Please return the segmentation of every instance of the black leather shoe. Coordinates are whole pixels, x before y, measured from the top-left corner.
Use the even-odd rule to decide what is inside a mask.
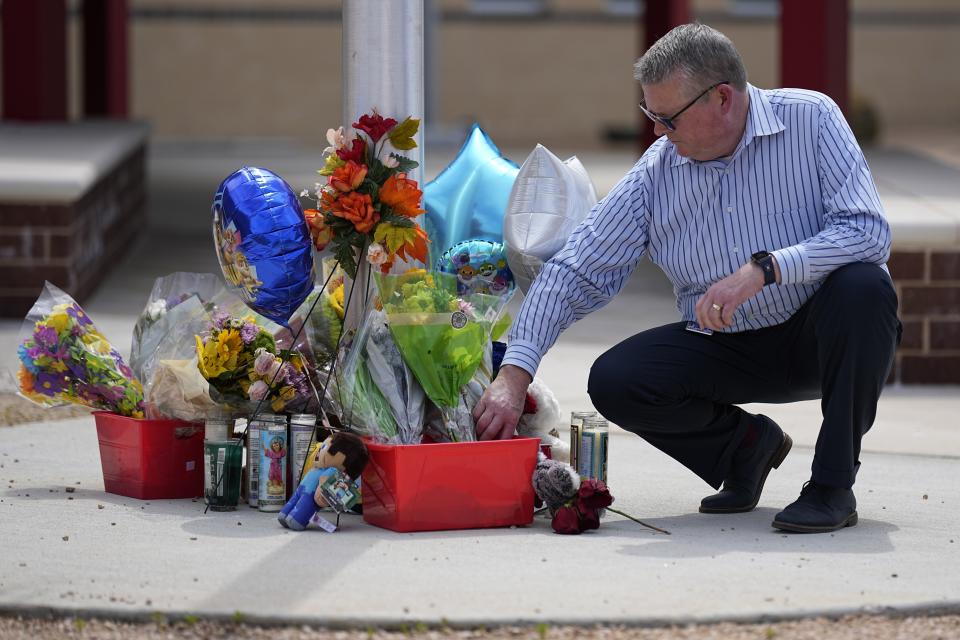
[[[829,532],[842,528],[856,525],[858,521],[855,496],[851,489],[833,487],[809,481],[804,486],[798,499],[776,515],[772,523],[773,527],[787,531],[805,533]]]
[[[772,468],[778,468],[792,447],[792,439],[771,419],[762,415],[757,415],[757,425],[760,431],[756,444],[748,449],[735,451],[733,458],[733,462],[730,474],[724,482],[721,491],[702,500],[699,509],[700,513],[736,513],[749,511],[755,508],[759,500],[767,476]]]

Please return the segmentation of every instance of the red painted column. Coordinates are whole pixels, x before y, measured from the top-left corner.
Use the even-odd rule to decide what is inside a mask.
[[[0,4],[2,53],[2,82],[3,94],[2,115],[5,120],[24,120],[35,121],[67,119],[67,59],[66,0],[5,0]]]
[[[690,22],[691,18],[689,0],[646,0],[645,5],[645,11],[641,19],[644,36],[641,46],[641,54],[651,47],[657,40],[676,26]],[[641,153],[655,141],[656,137],[653,132],[653,123],[637,108],[641,134],[638,141]],[[638,90],[638,103],[642,97],[642,90]]]
[[[848,105],[848,65],[849,0],[781,0],[781,86],[811,89],[830,95],[845,113]]]
[[[83,0],[82,8],[83,24],[83,59],[84,117],[126,118],[128,114],[128,9],[127,0]]]

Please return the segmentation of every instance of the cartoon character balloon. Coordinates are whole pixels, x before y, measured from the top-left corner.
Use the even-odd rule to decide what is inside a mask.
[[[219,187],[212,206],[214,239],[218,257],[226,282],[253,310],[285,326],[294,310],[302,303],[313,288],[313,267],[312,244],[298,197],[283,179],[266,169],[245,167],[227,177]]]
[[[511,295],[515,288],[514,278],[508,265],[504,248],[500,243],[481,240],[469,240],[455,245],[443,253],[438,260],[436,266],[439,271],[456,275],[458,292],[460,296],[478,293],[502,296]]]
[[[511,189],[519,169],[517,164],[503,157],[490,138],[478,125],[474,124],[466,140],[455,159],[431,182],[424,187],[424,206],[427,211],[425,218],[426,231],[431,239],[431,247],[439,251],[469,239],[477,239],[502,242],[503,218]]]

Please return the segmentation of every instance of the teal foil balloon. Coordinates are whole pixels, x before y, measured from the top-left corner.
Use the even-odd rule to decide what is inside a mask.
[[[227,177],[217,190],[212,208],[214,240],[219,261],[228,286],[244,300],[249,307],[258,313],[285,326],[293,313],[313,290],[313,267],[312,243],[298,197],[282,178],[267,169],[244,167]]]
[[[504,158],[489,136],[475,123],[466,140],[454,160],[432,181],[424,187],[425,226],[434,251],[441,251],[460,242],[472,239],[503,242],[503,220],[512,187],[519,170],[518,164]]]
[[[508,265],[505,249],[501,243],[482,240],[469,240],[457,244],[445,251],[437,260],[436,267],[438,271],[456,275],[458,295],[484,294],[500,296],[510,296],[515,288],[514,277]]]

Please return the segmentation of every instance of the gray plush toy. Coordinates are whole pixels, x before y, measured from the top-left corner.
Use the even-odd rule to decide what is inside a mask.
[[[561,507],[579,491],[581,479],[572,466],[566,463],[546,458],[543,453],[538,453],[538,462],[533,473],[532,482],[536,494],[549,508],[552,513]]]

